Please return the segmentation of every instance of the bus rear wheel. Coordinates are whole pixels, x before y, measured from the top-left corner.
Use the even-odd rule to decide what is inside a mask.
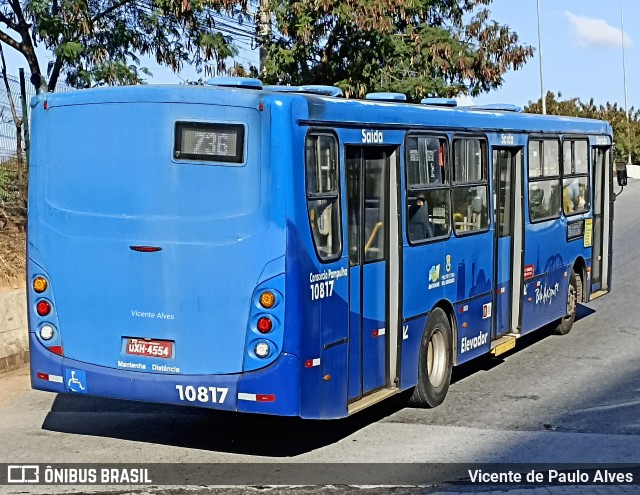
[[[428,319],[422,339],[420,349],[418,372],[418,382],[409,401],[410,405],[418,407],[435,407],[441,404],[444,400],[448,391],[452,370],[452,362],[453,342],[451,326],[445,312],[441,308],[436,308],[431,313]]]
[[[554,329],[554,333],[558,335],[565,335],[569,333],[575,320],[578,300],[581,298],[582,284],[576,273],[572,269],[568,286],[567,303],[567,315],[560,320],[559,321]]]

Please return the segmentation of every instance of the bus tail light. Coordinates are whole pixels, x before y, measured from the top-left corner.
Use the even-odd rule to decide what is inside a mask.
[[[273,324],[271,319],[265,316],[264,316],[260,318],[259,317],[257,324],[258,331],[263,334],[265,334],[269,332],[273,328]]]
[[[275,295],[273,292],[269,291],[264,291],[260,296],[260,297],[259,301],[263,308],[268,309],[272,308],[275,304],[276,300]]]
[[[37,314],[40,316],[45,316],[49,314],[51,310],[51,304],[46,300],[41,300],[37,303],[36,308]]]
[[[262,341],[257,343],[254,349],[256,356],[260,358],[264,358],[268,357],[271,351],[270,347],[268,343],[264,341]]]
[[[47,288],[48,287],[48,283],[46,279],[44,277],[38,276],[33,281],[32,286],[34,290],[36,293],[40,293],[44,292]]]
[[[39,333],[42,340],[47,341],[51,340],[54,337],[55,333],[54,327],[48,324],[45,324],[40,327]]]

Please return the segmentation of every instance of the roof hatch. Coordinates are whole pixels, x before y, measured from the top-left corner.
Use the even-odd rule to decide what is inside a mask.
[[[343,93],[341,89],[335,86],[321,85],[313,85],[291,86],[268,85],[263,87],[264,90],[279,92],[288,92],[314,94],[324,96],[343,97]]]
[[[207,81],[207,85],[229,87],[252,89],[260,90],[263,88],[262,83],[259,79],[242,77],[227,77],[220,76],[211,78]]]
[[[405,94],[400,93],[386,92],[375,92],[366,94],[365,99],[369,100],[384,101],[406,101],[407,98]]]
[[[429,97],[427,98],[423,98],[420,102],[421,104],[426,105],[442,106],[451,107],[457,107],[457,102],[455,99],[449,98]]]
[[[474,110],[493,111],[514,112],[519,113],[523,111],[523,108],[519,106],[511,104],[495,103],[496,104],[474,105],[466,108]]]

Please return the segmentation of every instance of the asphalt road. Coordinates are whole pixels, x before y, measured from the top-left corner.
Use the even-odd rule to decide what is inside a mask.
[[[640,222],[636,221],[640,205],[640,181],[630,180],[630,184],[616,202],[613,293],[579,308],[579,318],[570,334],[563,337],[540,333],[520,339],[516,349],[498,359],[482,359],[456,370],[446,403],[434,410],[406,409],[397,401],[388,401],[343,420],[326,422],[232,414],[188,408],[57,395],[31,390],[26,370],[0,376],[0,463],[121,462],[168,463],[270,462],[393,463],[514,463],[640,463],[640,274]],[[399,487],[386,493],[404,493]],[[16,488],[10,493],[26,493]]]

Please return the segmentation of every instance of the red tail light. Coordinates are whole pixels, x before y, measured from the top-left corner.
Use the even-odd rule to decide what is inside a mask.
[[[42,300],[38,302],[36,306],[36,310],[39,316],[45,316],[49,314],[51,310],[51,305],[48,301],[44,300]]]
[[[257,325],[258,331],[264,334],[269,332],[272,328],[273,325],[271,319],[267,317],[262,317],[258,320]]]

